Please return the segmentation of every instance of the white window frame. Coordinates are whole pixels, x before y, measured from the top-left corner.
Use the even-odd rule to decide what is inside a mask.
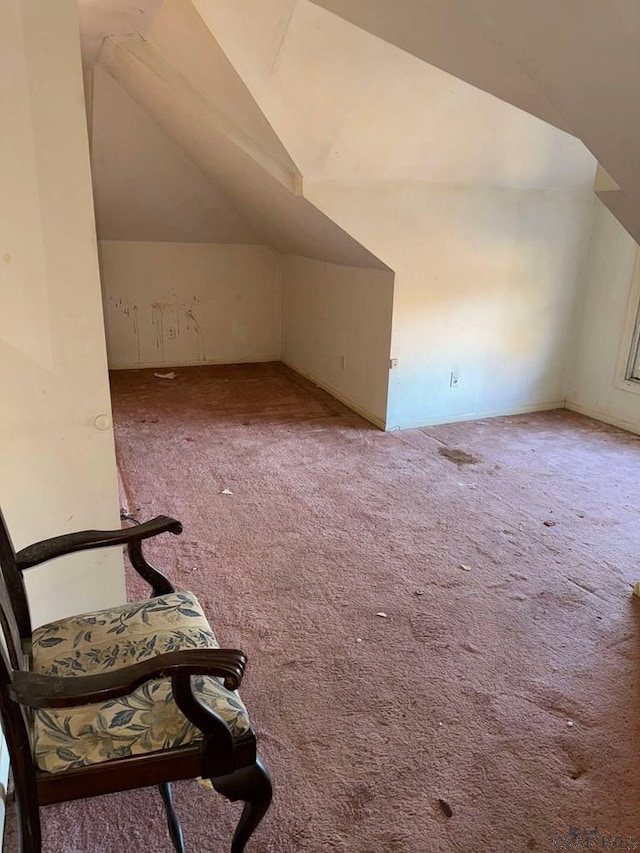
[[[626,377],[627,381],[633,381],[640,382],[640,308],[637,313],[635,328],[635,332],[632,343],[628,365],[627,373]]]
[[[640,248],[636,255],[636,261],[630,289],[625,325],[619,354],[615,385],[621,390],[628,391],[632,393],[640,394]]]

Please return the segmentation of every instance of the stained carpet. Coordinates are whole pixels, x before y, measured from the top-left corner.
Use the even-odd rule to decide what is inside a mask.
[[[640,838],[640,755],[639,612],[630,587],[640,577],[638,497],[640,438],[564,411],[384,434],[280,365],[179,369],[175,381],[155,378],[152,371],[118,372],[112,378],[118,455],[126,507],[141,520],[165,512],[184,521],[182,537],[165,536],[148,550],[181,588],[193,590],[200,598],[223,645],[243,648],[251,659],[243,689],[276,790],[274,805],[248,850],[260,853],[491,851],[550,851],[592,829],[599,849],[614,836]],[[43,813],[46,853],[114,853],[119,850],[172,851],[155,789],[47,808]],[[239,809],[189,781],[175,786],[189,851],[226,851]],[[14,850],[16,831],[10,816],[5,849]],[[146,596],[146,587],[131,577],[130,595]]]

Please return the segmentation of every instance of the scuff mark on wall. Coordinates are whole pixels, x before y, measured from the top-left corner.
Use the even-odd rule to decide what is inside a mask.
[[[196,336],[197,356],[198,361],[205,361],[206,359],[204,335],[200,324],[195,315],[194,310],[197,299],[193,297],[190,307],[184,306],[184,310],[186,322],[187,331],[194,331]]]
[[[133,323],[134,335],[136,340],[137,354],[137,362],[140,363],[141,361],[141,349],[140,334],[138,318],[138,306],[133,304]]]
[[[112,322],[114,310],[119,310],[126,319],[131,320],[137,355],[137,363],[141,363],[141,344],[140,335],[139,308],[137,304],[125,300],[121,297],[113,297],[109,296],[108,300],[106,321],[108,326]]]
[[[108,313],[111,321],[115,310],[131,321],[136,353],[136,363],[140,364],[149,362],[148,346],[153,346],[156,352],[150,359],[154,362],[172,362],[178,354],[176,344],[183,331],[194,334],[189,334],[189,341],[183,341],[178,359],[184,358],[184,347],[191,351],[187,357],[199,362],[206,362],[205,334],[196,313],[197,297],[193,297],[186,302],[180,303],[178,296],[174,294],[167,299],[155,301],[141,307],[137,304],[121,297],[108,297]]]
[[[172,367],[189,364],[276,360],[280,352],[280,295],[279,256],[264,247],[164,244],[159,245],[102,242],[102,264],[105,293],[105,312],[111,368]]]
[[[162,358],[164,361],[164,304],[160,302],[156,302],[151,304],[152,320],[152,324],[155,330],[155,345],[157,349],[162,351]]]

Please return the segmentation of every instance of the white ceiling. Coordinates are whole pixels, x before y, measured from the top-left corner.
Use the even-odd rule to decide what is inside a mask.
[[[156,12],[162,4],[163,0],[77,0],[78,4],[83,64],[90,65],[94,64],[104,38],[110,35],[122,36],[146,33]]]
[[[188,0],[149,1],[138,13],[139,19],[118,0],[109,13],[108,3],[79,0],[84,8],[84,58],[94,57],[93,72],[87,72],[87,94],[91,98],[92,166],[99,238],[104,239],[182,242],[268,244],[281,252],[318,258],[339,264],[385,267],[382,263],[303,197],[301,176],[284,145],[213,36]],[[108,32],[114,26],[120,27],[118,36]],[[131,31],[144,23],[144,33]]]
[[[509,189],[563,189],[590,192],[595,168],[594,160],[575,138],[378,38],[305,0],[195,0],[197,9],[304,176],[304,180],[400,182],[423,182],[433,186],[498,187]]]
[[[479,87],[558,127],[571,128],[635,201],[640,190],[640,169],[634,153],[640,144],[640,124],[632,80],[639,79],[640,61],[635,39],[640,29],[640,4],[635,0],[614,0],[606,15],[599,0],[567,0],[567,8],[553,0],[382,0],[313,0],[315,7],[302,0],[192,0],[126,0],[78,0],[84,64],[94,64],[106,37],[112,36],[100,62],[221,195],[206,211],[222,213],[227,198],[251,230],[270,232],[281,224],[289,236],[268,234],[271,244],[290,245],[290,236],[323,232],[329,224],[305,221],[313,206],[299,197],[302,179],[351,180],[419,180],[474,183],[477,175],[495,174],[494,159],[501,158],[505,186],[552,187],[569,182],[581,186],[591,165],[570,139],[488,97],[477,98]],[[640,216],[625,215],[624,224],[636,237],[640,236]],[[473,85],[438,78],[434,65]],[[351,243],[348,254],[358,246],[336,228],[336,244]],[[464,130],[468,120],[475,129],[473,137]],[[534,153],[544,149],[548,156],[536,159]],[[138,47],[131,36],[146,37]]]
[[[98,65],[94,70],[93,93],[92,171],[98,232],[102,240],[221,243],[228,244],[263,244],[267,242],[264,233],[250,224],[220,190],[197,166],[179,145],[166,135],[147,113],[125,92],[114,78]]]
[[[577,136],[621,187],[620,192],[608,192],[600,196],[636,240],[640,240],[640,161],[637,155],[640,144],[640,102],[637,91],[640,78],[640,2],[634,0],[450,0],[323,0],[311,0],[327,10],[377,36]]]

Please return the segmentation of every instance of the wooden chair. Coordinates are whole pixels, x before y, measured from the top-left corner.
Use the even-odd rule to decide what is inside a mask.
[[[168,579],[144,559],[142,541],[162,533],[181,534],[181,523],[164,515],[136,527],[112,531],[83,531],[45,540],[15,552],[5,521],[0,511],[0,621],[7,651],[0,646],[0,713],[11,760],[18,813],[21,853],[41,853],[40,806],[157,784],[165,806],[170,837],[177,853],[184,853],[183,833],[172,803],[170,781],[199,777],[211,780],[213,788],[231,801],[242,800],[245,805],[231,845],[231,853],[240,853],[269,807],[272,791],[269,775],[256,751],[256,738],[245,707],[236,693],[246,668],[246,655],[235,649],[220,649],[194,595],[176,592]],[[133,568],[153,589],[150,599],[54,622],[32,631],[23,575],[29,568],[75,551],[125,545]]]

